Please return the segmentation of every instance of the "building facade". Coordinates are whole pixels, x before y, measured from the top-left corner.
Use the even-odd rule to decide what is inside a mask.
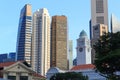
[[[41,9],[40,9],[33,14],[33,30],[32,34],[33,32],[32,37],[32,66],[35,71],[43,75],[45,75],[47,71],[50,67],[50,17],[47,9],[45,8]]]
[[[116,32],[120,31],[120,20],[118,20],[116,16],[112,14],[111,17],[111,31],[112,33],[116,33]]]
[[[69,46],[68,55],[68,66],[70,70],[73,66],[73,41],[71,40],[69,40],[68,46],[69,44],[68,48]]]
[[[90,30],[91,28],[90,32],[91,31],[90,35],[92,39],[94,37],[93,34],[93,26],[97,25],[98,24],[104,24],[108,26],[108,0],[91,0],[91,21],[90,25],[91,23],[90,27],[91,26]]]
[[[65,16],[54,16],[52,17],[51,30],[51,67],[58,67],[58,68],[63,70],[67,70],[67,40],[68,42],[67,37],[68,37],[67,34],[68,34],[67,31],[67,17]]]
[[[91,49],[92,53],[91,51],[92,55],[92,63],[94,63],[95,55],[95,51],[93,47],[94,43],[95,43],[94,40],[96,37],[95,35],[94,37],[94,35],[96,32],[95,33],[93,27],[97,25],[102,24],[106,25],[108,28],[108,0],[91,0],[91,19],[89,25],[90,23],[89,27],[90,25],[90,35],[91,43],[92,51]],[[96,36],[98,37],[99,37],[101,36]],[[101,32],[100,30],[99,32]]]
[[[10,62],[0,63],[0,69],[1,67],[0,72],[0,80],[45,80],[45,77],[35,72],[31,69],[31,66],[30,68],[26,62],[22,62],[18,61],[19,62]],[[4,79],[1,79],[2,78]]]
[[[97,42],[100,37],[101,36],[107,33],[108,33],[108,29],[107,25],[102,24],[98,24],[94,26],[93,27],[93,33],[94,31],[93,36],[94,36],[91,41],[92,43],[92,48],[93,46],[96,42]],[[91,53],[92,51],[92,62],[94,62],[95,58],[95,51],[93,47]]]
[[[16,52],[10,52],[8,58],[12,61],[16,61]]]
[[[31,5],[30,4],[26,4],[22,9],[20,14],[19,25],[18,31],[17,42],[17,48],[16,46],[17,50],[16,48],[17,57],[17,61],[21,61],[22,60],[27,61],[28,64],[31,64],[31,41],[32,27],[32,18]]]
[[[14,62],[16,59],[16,52],[10,52],[9,54],[9,58],[13,60]]]
[[[7,53],[5,54],[0,54],[0,63],[6,62],[4,61],[8,58],[8,54]]]
[[[84,30],[82,31],[81,32],[78,39],[77,40],[77,49],[76,47],[77,55],[77,65],[87,64],[91,64],[91,46],[90,41],[87,36],[86,32]]]
[[[95,43],[100,37],[101,36],[107,33],[108,33],[108,29],[107,25],[102,24],[98,24],[94,26],[93,27],[93,33],[94,31],[93,36],[94,36],[93,41],[94,39],[93,43]]]

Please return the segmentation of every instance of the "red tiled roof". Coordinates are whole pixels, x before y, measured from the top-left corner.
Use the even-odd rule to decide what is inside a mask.
[[[17,62],[3,62],[5,63],[0,63],[0,68],[1,68],[12,65],[13,64]]]
[[[0,68],[6,67],[18,62],[22,62],[23,63],[25,61],[17,61],[15,62],[4,62],[0,63]]]
[[[90,69],[94,69],[95,67],[95,65],[91,64],[86,64],[82,65],[79,65],[75,66],[70,70],[81,70]]]
[[[45,77],[35,72],[35,73],[32,75],[36,77],[45,78]]]

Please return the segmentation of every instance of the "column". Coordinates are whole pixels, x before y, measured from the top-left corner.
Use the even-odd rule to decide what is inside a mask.
[[[3,74],[3,78],[6,79],[7,79],[8,74],[6,72]]]
[[[16,73],[16,80],[20,80],[20,73]]]
[[[28,80],[32,80],[32,73],[29,73],[28,76]]]

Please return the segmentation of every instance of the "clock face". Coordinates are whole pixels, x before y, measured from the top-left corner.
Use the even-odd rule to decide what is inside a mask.
[[[79,48],[79,51],[82,52],[83,50],[83,48]]]

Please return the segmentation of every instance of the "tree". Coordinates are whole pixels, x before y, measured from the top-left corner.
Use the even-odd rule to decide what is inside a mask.
[[[66,73],[58,73],[54,75],[49,79],[52,80],[88,80],[88,77],[86,76],[84,76],[80,73],[72,72],[68,72]]]
[[[102,74],[108,78],[111,78],[113,80],[118,80],[119,76],[115,74],[117,73],[114,72],[119,71],[120,71],[120,32],[116,32],[118,33],[109,33],[102,36],[100,38],[95,44],[94,47],[96,53],[96,57],[95,64],[98,71]]]

